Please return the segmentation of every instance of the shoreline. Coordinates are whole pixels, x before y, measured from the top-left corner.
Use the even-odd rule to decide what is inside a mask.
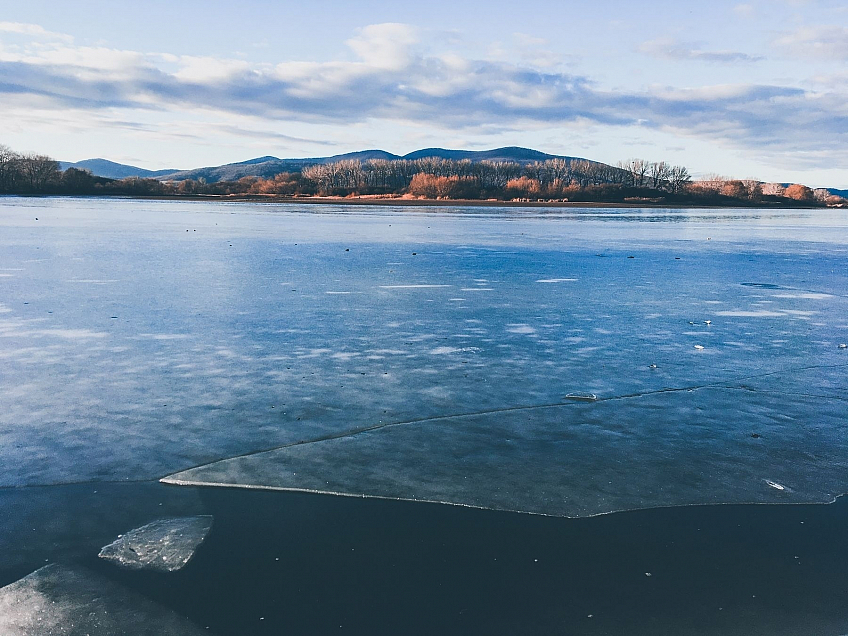
[[[798,202],[790,204],[740,201],[731,205],[703,204],[687,202],[650,201],[588,202],[555,200],[551,201],[482,200],[478,199],[419,199],[359,196],[355,197],[256,195],[211,195],[205,194],[173,195],[83,194],[7,194],[0,197],[43,198],[89,198],[176,201],[196,201],[249,203],[367,206],[404,207],[470,207],[493,208],[610,208],[633,209],[649,208],[664,209],[749,209],[753,210],[830,209],[847,209],[841,206],[811,205]]]

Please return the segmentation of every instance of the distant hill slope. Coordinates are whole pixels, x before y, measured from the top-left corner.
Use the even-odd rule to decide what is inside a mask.
[[[537,161],[544,161],[557,158],[569,160],[574,160],[579,158],[573,157],[553,155],[530,149],[518,147],[506,147],[485,151],[452,150],[439,148],[429,148],[416,151],[403,156],[403,159],[413,160],[421,158],[434,157],[456,160],[468,159],[472,161],[487,161],[525,163],[531,163]]]
[[[367,150],[342,154],[329,157],[316,159],[315,163],[331,163],[343,160],[353,160],[366,161],[375,159],[390,160],[397,160],[403,158],[399,156],[382,150]]]
[[[93,175],[103,177],[115,179],[120,179],[132,177],[151,178],[156,178],[162,175],[173,173],[173,169],[153,171],[137,167],[114,162],[101,158],[97,158],[74,162],[60,162],[60,167],[63,171],[71,167],[90,171]]]
[[[297,172],[308,166],[348,160],[368,161],[374,159],[395,160],[404,159],[411,160],[430,157],[459,160],[466,159],[473,161],[508,161],[525,164],[532,162],[559,158],[571,161],[580,158],[574,157],[553,155],[530,149],[515,147],[506,147],[484,151],[471,151],[434,148],[423,149],[401,156],[381,150],[375,149],[324,157],[293,159],[281,159],[271,156],[267,156],[236,163],[168,173],[164,172],[157,175],[160,180],[179,181],[189,179],[197,180],[202,179],[209,183],[238,180],[243,177],[252,176],[267,178],[283,172]]]
[[[831,194],[845,198],[848,198],[848,189],[844,189],[828,188],[828,190]]]
[[[206,167],[190,170],[170,172],[158,175],[157,178],[163,181],[199,180],[203,179],[209,183],[221,181],[235,181],[243,177],[251,176],[266,178],[272,177],[283,172],[298,172],[304,167],[321,162],[310,159],[301,159],[283,160],[273,157],[262,157],[241,162],[219,166]]]

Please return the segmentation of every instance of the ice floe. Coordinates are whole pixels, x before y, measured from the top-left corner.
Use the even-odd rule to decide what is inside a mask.
[[[212,516],[190,517],[161,519],[132,530],[101,549],[99,556],[122,567],[130,569],[144,569],[168,572],[180,570],[191,560],[196,550],[205,539],[212,526]]]
[[[0,589],[0,633],[4,636],[114,636],[123,634],[137,636],[197,636],[208,633],[174,612],[108,579],[82,568],[51,564],[40,569],[14,583]]]

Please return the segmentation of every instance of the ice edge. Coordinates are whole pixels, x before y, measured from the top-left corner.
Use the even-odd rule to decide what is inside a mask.
[[[692,503],[625,508],[576,516],[537,512],[507,508],[500,508],[448,501],[352,493],[292,487],[244,484],[181,479],[175,476],[169,476],[159,479],[160,483],[174,486],[227,488],[281,492],[291,492],[365,499],[373,499],[454,506],[456,507],[497,512],[503,512],[553,518],[584,519],[599,517],[607,515],[646,510],[656,510],[706,506],[777,505],[831,505],[844,496],[848,495],[848,492],[835,495],[829,500],[815,501],[736,502]]]

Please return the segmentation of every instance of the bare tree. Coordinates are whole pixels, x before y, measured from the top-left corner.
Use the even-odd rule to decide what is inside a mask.
[[[670,168],[669,164],[663,161],[659,162],[653,162],[649,164],[648,171],[648,175],[650,179],[650,186],[654,189],[661,189],[666,187],[668,181]]]
[[[49,184],[58,180],[60,172],[59,163],[47,156],[34,154],[27,154],[19,157],[17,161],[21,175],[29,191],[34,192],[42,192],[46,191]]]
[[[631,159],[618,165],[620,168],[630,173],[630,185],[641,188],[647,186],[647,176],[651,163],[642,159]]]
[[[667,177],[668,189],[670,193],[678,193],[682,191],[691,180],[691,176],[688,171],[684,166],[672,166],[667,173]]]
[[[18,174],[17,167],[18,167],[19,155],[13,151],[7,146],[0,144],[0,192],[10,192],[14,190],[16,178]]]

